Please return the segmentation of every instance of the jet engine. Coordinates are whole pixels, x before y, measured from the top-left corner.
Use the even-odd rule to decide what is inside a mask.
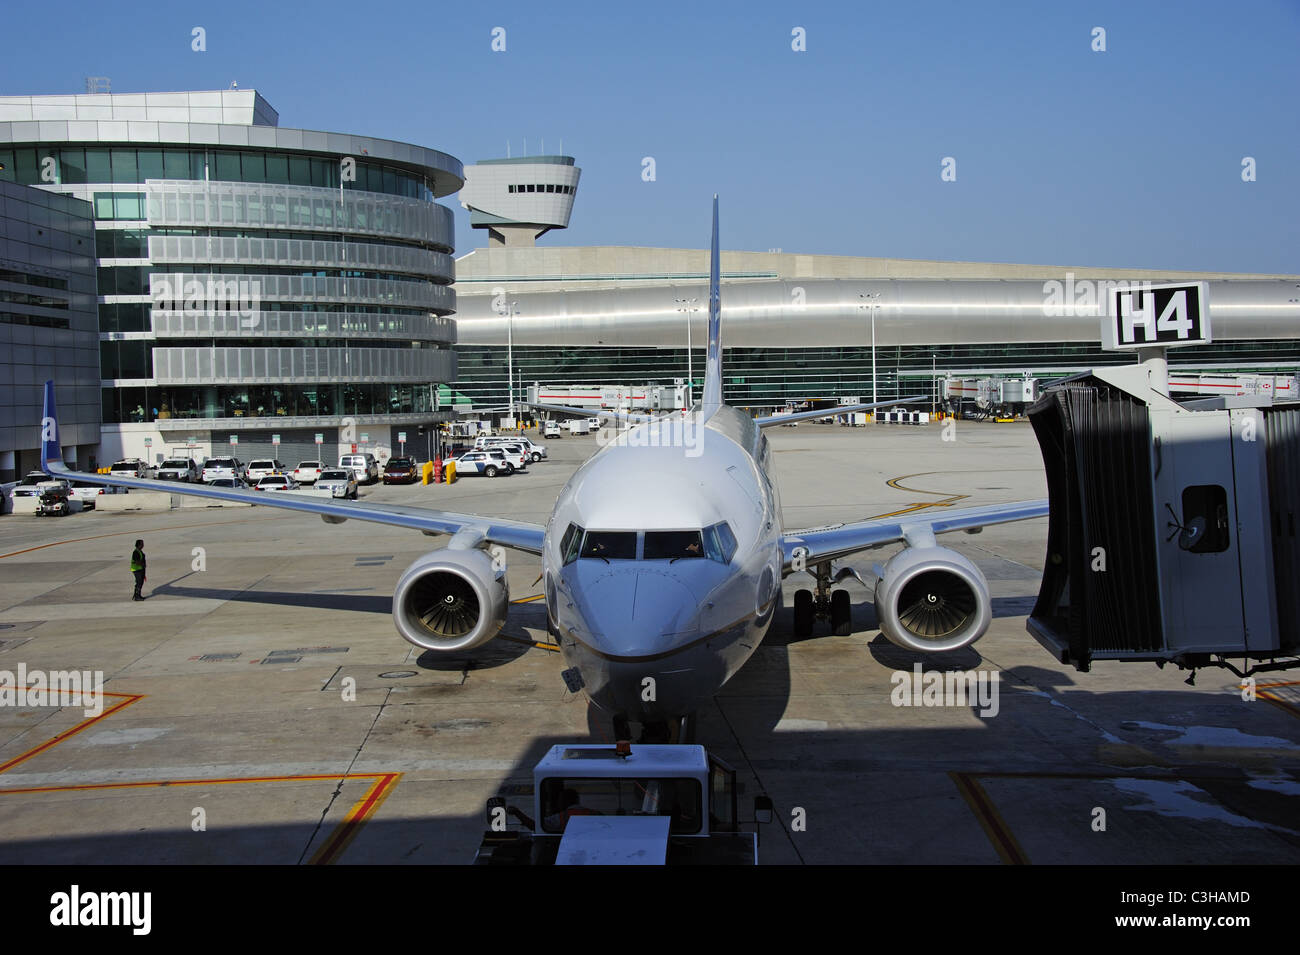
[[[969,645],[985,633],[991,621],[991,604],[987,581],[977,567],[962,555],[942,546],[909,547],[891,558],[880,573],[875,592],[875,605],[881,630],[890,641],[903,648],[927,652],[954,650]]]
[[[443,652],[463,651],[477,647],[496,636],[505,623],[508,600],[508,585],[505,567],[496,568],[491,554],[477,548],[446,548],[426,555],[411,565],[398,580],[393,597],[393,615],[397,629],[404,639],[421,648]]]

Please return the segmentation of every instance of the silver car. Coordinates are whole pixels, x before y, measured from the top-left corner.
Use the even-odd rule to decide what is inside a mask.
[[[321,471],[314,485],[315,490],[319,492],[328,492],[332,497],[356,500],[358,496],[358,484],[354,474],[349,468],[327,468]]]

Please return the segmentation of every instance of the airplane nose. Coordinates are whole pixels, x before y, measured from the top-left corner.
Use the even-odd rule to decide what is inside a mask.
[[[602,640],[616,639],[618,652],[623,656],[640,656],[668,651],[699,631],[697,599],[690,589],[673,575],[662,570],[635,569],[629,570],[618,569],[605,572],[586,587],[584,615],[595,636]]]

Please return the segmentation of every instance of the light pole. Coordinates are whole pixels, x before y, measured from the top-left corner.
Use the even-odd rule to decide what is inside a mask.
[[[931,418],[933,419],[936,411],[937,391],[937,355],[932,352],[932,397]]]
[[[687,354],[688,362],[687,393],[687,404],[688,408],[693,405],[693,360],[691,338],[691,332],[692,314],[695,309],[698,298],[675,299],[679,309],[685,313],[686,317],[688,343]]]
[[[510,421],[514,422],[513,375],[513,319],[518,302],[513,301],[508,304],[507,318],[508,346],[508,414]]]
[[[879,292],[873,293],[859,293],[859,297],[862,301],[859,307],[869,309],[871,325],[872,388],[872,404],[877,402],[876,369],[876,348],[875,311],[879,307],[876,301],[880,296]],[[875,413],[873,409],[873,421]]]

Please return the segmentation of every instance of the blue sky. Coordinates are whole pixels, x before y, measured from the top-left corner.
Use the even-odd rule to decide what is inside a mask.
[[[777,3],[499,3],[461,6],[392,0],[378,5],[326,0],[309,4],[136,2],[118,6],[72,0],[57,7],[14,3],[6,10],[0,93],[81,93],[84,75],[109,75],[115,92],[256,87],[279,112],[282,125],[395,138],[441,149],[468,163],[506,153],[564,148],[584,171],[570,230],[543,238],[543,244],[706,246],[712,193],[721,194],[724,248],[1049,264],[1300,273],[1300,1],[1247,0],[1243,2]],[[458,218],[458,255],[484,242],[452,198]],[[943,157],[956,159],[956,182],[940,181]],[[207,52],[189,48],[195,25],[207,32]],[[491,51],[492,29],[506,29],[506,52]],[[1258,181],[1242,182],[1241,162],[1254,157]],[[655,157],[656,181],[642,181],[642,157]],[[1092,29],[1105,28],[1107,52],[1092,51]],[[790,49],[795,26],[806,29],[806,52]]]

